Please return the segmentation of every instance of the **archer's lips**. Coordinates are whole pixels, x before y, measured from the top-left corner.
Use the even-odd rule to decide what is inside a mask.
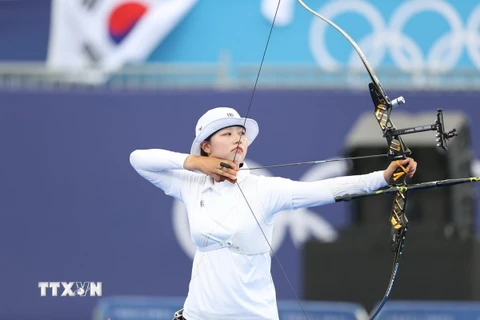
[[[233,151],[240,153],[243,153],[243,149],[240,147],[238,147],[232,150]]]

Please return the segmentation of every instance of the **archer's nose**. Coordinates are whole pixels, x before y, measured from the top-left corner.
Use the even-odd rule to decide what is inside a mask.
[[[246,137],[243,135],[241,135],[237,141],[234,143],[237,144],[239,146],[244,146],[246,143]]]

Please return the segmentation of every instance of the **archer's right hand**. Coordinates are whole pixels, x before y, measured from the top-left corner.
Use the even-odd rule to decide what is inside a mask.
[[[238,169],[234,162],[228,160],[212,157],[189,155],[184,163],[184,168],[188,170],[197,170],[213,178],[217,182],[221,182],[227,180],[232,183],[236,183],[236,177]],[[222,166],[221,167],[221,163],[229,165],[232,169]]]

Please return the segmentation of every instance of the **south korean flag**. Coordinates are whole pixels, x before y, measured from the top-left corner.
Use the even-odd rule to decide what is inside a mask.
[[[182,20],[190,11],[198,0],[138,0],[134,1],[122,0],[52,0],[52,14],[47,62],[48,66],[52,68],[84,71],[90,68],[107,72],[116,70],[125,64],[144,61],[150,54]]]

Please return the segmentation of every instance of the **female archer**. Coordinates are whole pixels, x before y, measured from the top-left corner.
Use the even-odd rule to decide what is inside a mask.
[[[409,178],[416,172],[417,163],[411,158],[392,163],[384,170],[362,175],[346,176],[311,182],[301,182],[279,177],[268,177],[251,175],[244,160],[249,146],[260,132],[256,120],[241,117],[233,108],[219,107],[208,111],[197,121],[196,134],[189,155],[160,149],[136,150],[130,154],[130,163],[139,174],[169,195],[183,202],[187,208],[191,237],[197,248],[194,258],[188,294],[182,311],[176,314],[176,319],[197,320],[217,320],[232,319],[241,320],[278,319],[275,288],[270,272],[271,261],[269,244],[265,237],[271,242],[276,215],[279,211],[333,204],[335,196],[351,193],[371,192],[387,185],[396,169],[401,166]]]

